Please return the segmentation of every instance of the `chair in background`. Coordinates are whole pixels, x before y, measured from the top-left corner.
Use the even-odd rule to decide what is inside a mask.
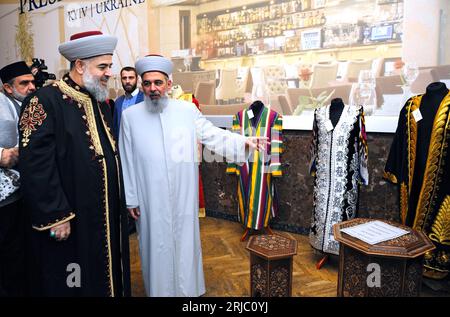
[[[243,99],[244,96],[240,93],[237,81],[237,69],[222,69],[220,72],[219,86],[216,89],[216,99],[219,103],[223,103],[225,101],[229,102],[233,102],[237,99]]]
[[[278,100],[281,110],[279,113],[283,115],[292,115],[293,110],[291,108],[286,95],[279,95],[278,98]]]
[[[249,67],[240,67],[238,70],[237,85],[238,83],[238,94],[243,96],[243,99],[247,93],[251,93],[252,87],[252,85],[250,71]]]
[[[268,104],[276,111],[281,109],[279,105],[278,96],[285,93],[288,87],[286,79],[286,75],[285,70],[283,66],[268,66],[263,68],[263,73],[265,86],[265,90],[268,95]]]
[[[347,65],[344,77],[343,76],[343,81],[352,82],[356,82],[358,81],[358,77],[361,70],[371,70],[372,68],[372,60],[351,60],[347,62]]]
[[[215,95],[215,91],[216,87],[215,81],[209,81],[205,82],[201,82],[197,83],[197,86],[195,90],[194,95],[199,102],[200,105],[212,105],[216,104]]]
[[[439,65],[437,66],[433,66],[419,67],[419,70],[434,69],[436,73],[434,73],[438,76],[439,80],[450,80],[450,65]]]
[[[172,75],[173,80],[173,84],[181,86],[184,92],[188,93],[192,93],[194,90],[192,72],[174,72]]]
[[[240,104],[219,105],[203,105],[201,106],[201,110],[203,115],[233,115],[242,110],[250,106],[249,105],[248,103],[238,103]]]
[[[450,78],[450,65],[439,65],[435,67],[435,69],[440,80],[449,80]]]
[[[383,105],[384,99],[383,95],[396,95],[404,93],[401,87],[404,83],[399,75],[395,75],[391,76],[376,77],[376,86],[377,106]]]
[[[312,76],[310,86],[311,89],[318,88],[328,87],[330,82],[335,82],[336,80],[338,68],[338,62],[332,62],[325,64],[314,64],[312,71]]]
[[[418,76],[415,81],[411,84],[411,92],[414,94],[422,94],[426,92],[426,89],[429,84],[440,80],[438,73],[435,69],[429,68],[431,69],[420,69],[419,72]]]
[[[300,96],[310,96],[311,93],[314,98],[318,96],[325,91],[329,95],[334,89],[334,91],[327,103],[330,103],[331,100],[335,98],[341,98],[345,104],[349,104],[349,98],[352,85],[350,84],[341,84],[343,85],[338,85],[319,88],[312,89],[304,88],[289,88],[287,89],[285,98],[280,97],[280,102],[283,112],[288,112],[293,113],[297,107],[299,103]]]
[[[299,84],[299,65],[289,64],[285,64],[284,67],[286,76],[287,86],[290,88],[298,88]]]
[[[263,71],[261,67],[253,67],[251,68],[250,69],[250,73],[252,81],[251,101],[259,100],[263,102],[263,103],[267,103],[268,101],[268,95],[265,90],[265,87]]]
[[[377,58],[372,61],[372,72],[374,75],[374,77],[379,77],[384,76],[385,67],[384,69],[384,67],[385,59],[381,57],[382,58]]]
[[[194,93],[196,87],[199,82],[205,82],[215,80],[216,76],[216,70],[206,70],[208,71],[203,71],[181,72],[177,72],[172,74],[173,79],[173,83],[181,86],[184,92],[189,93]]]

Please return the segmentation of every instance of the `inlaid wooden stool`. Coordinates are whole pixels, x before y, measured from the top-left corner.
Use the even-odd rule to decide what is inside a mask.
[[[376,219],[411,232],[403,236],[373,245],[369,244],[340,231],[341,229],[365,223],[374,219],[358,218],[333,225],[335,239],[340,242],[339,269],[337,295],[343,297],[372,297],[381,296],[385,297],[404,296],[419,296],[422,282],[423,259],[425,253],[435,248],[426,235],[403,225],[389,221]]]
[[[297,241],[293,239],[276,234],[271,235],[263,235],[251,236],[246,248],[250,251],[250,288],[252,297],[291,297],[292,291],[293,255],[297,254]]]

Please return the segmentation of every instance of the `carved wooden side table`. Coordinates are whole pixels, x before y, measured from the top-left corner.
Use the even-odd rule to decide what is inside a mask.
[[[340,250],[338,284],[337,295],[342,297],[383,296],[389,297],[400,296],[419,296],[421,291],[423,258],[425,253],[435,248],[426,235],[413,229],[394,222],[376,219],[411,232],[401,237],[373,245],[369,244],[340,231],[341,229],[368,222],[374,219],[357,218],[337,224],[333,227],[335,239],[340,242]]]
[[[251,236],[246,247],[250,252],[250,288],[252,297],[291,297],[292,289],[293,255],[297,254],[297,241],[293,239],[276,234],[271,235],[263,235]]]

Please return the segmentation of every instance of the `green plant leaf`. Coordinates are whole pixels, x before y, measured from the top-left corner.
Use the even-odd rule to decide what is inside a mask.
[[[299,104],[296,108],[293,113],[293,115],[299,115],[303,112],[304,108],[305,107],[301,104]]]

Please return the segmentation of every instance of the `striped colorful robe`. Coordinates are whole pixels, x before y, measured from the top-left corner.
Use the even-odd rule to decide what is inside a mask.
[[[280,160],[280,155],[283,149],[282,140],[282,116],[276,112],[265,107],[263,108],[255,129],[248,115],[248,109],[244,109],[235,115],[233,121],[233,131],[245,136],[263,136],[267,137],[271,143],[264,153],[254,151],[250,156],[248,161],[241,166],[234,164],[228,164],[227,173],[237,175],[239,179],[237,194],[238,192],[239,209],[238,216],[239,220],[247,228],[259,230],[268,226],[269,219],[275,217],[278,212],[278,201],[275,187],[272,181],[272,177],[278,177],[282,176],[282,170]]]

